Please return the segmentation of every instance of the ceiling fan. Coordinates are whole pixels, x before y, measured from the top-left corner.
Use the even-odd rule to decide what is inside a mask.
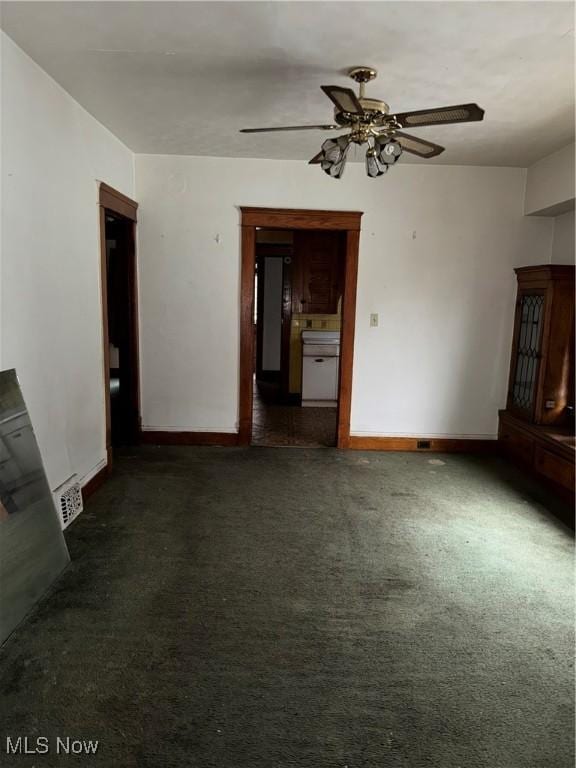
[[[347,75],[359,84],[358,97],[352,89],[334,85],[320,87],[335,105],[334,124],[329,124],[241,129],[242,133],[252,133],[309,130],[335,130],[347,127],[351,132],[327,140],[323,143],[320,152],[310,160],[309,164],[320,164],[323,170],[333,178],[341,178],[351,144],[367,144],[366,170],[369,177],[378,177],[385,173],[398,159],[404,151],[426,158],[437,156],[444,151],[444,147],[403,132],[403,128],[478,121],[483,120],[484,112],[476,103],[455,105],[423,110],[390,114],[388,104],[381,100],[365,97],[365,84],[377,77],[377,71],[369,66],[351,68]]]

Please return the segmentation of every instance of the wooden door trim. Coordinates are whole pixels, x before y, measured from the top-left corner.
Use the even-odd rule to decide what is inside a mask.
[[[348,230],[346,234],[346,244],[344,281],[342,307],[342,320],[340,346],[337,433],[337,448],[348,448],[350,444],[350,422],[353,370],[353,361],[355,326],[358,263],[360,229]]]
[[[111,412],[109,395],[110,385],[110,371],[107,282],[106,223],[106,211],[108,210],[132,221],[133,264],[130,265],[130,274],[133,278],[132,282],[130,344],[134,355],[134,371],[131,382],[131,402],[135,404],[139,432],[141,415],[140,406],[140,385],[138,307],[138,296],[136,254],[137,241],[136,236],[136,228],[138,203],[101,181],[99,187],[100,256],[101,295],[104,393],[105,411],[105,438],[107,461],[107,471],[112,467]]]
[[[360,219],[363,212],[343,211],[330,211],[306,209],[290,209],[268,208],[240,207],[242,218],[242,226],[281,229],[297,229],[360,230]]]
[[[256,232],[256,227],[283,229],[328,229],[346,231],[346,245],[344,291],[342,305],[342,323],[340,353],[337,429],[337,448],[348,448],[350,441],[350,418],[351,404],[358,259],[360,224],[362,212],[328,211],[241,207],[241,269],[240,292],[240,370],[239,393],[239,428],[238,445],[250,445],[252,437],[253,361],[253,350],[254,336],[252,330]]]
[[[99,192],[99,204],[104,207],[117,213],[133,221],[137,221],[137,214],[138,204],[130,198],[106,184],[100,181]]]

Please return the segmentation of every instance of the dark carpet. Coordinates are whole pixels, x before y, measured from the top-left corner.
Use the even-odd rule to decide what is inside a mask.
[[[8,641],[0,655],[2,734],[0,762],[3,766],[112,766],[133,768],[573,768],[573,581],[571,532],[550,513],[551,505],[522,474],[496,459],[449,455],[356,453],[324,449],[210,449],[145,447],[118,458],[112,478],[88,503],[85,511],[66,533],[73,562],[51,593]],[[24,756],[5,755],[5,736],[48,737],[49,753]],[[56,754],[56,737],[99,740],[98,752],[91,756]]]

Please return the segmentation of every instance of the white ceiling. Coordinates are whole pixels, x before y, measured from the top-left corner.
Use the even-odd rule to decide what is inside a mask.
[[[445,153],[429,163],[525,166],[569,143],[574,138],[574,4],[569,2],[133,2],[4,2],[1,22],[4,30],[93,115],[136,152],[267,158],[308,159],[316,153],[326,134],[318,132],[260,135],[239,135],[238,128],[331,122],[331,104],[320,90],[320,84],[351,84],[342,73],[351,66],[365,64],[378,68],[380,77],[368,86],[367,94],[388,101],[393,112],[475,101],[486,110],[484,123],[420,128],[412,132],[448,147]]]

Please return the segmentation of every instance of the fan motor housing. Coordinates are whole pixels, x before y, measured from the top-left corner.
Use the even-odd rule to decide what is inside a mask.
[[[389,105],[385,102],[381,100],[366,98],[362,97],[359,100],[363,108],[367,112],[373,112],[384,115],[388,114],[390,110]]]
[[[335,121],[340,125],[350,125],[359,122],[373,122],[385,117],[389,114],[390,109],[388,104],[382,100],[372,99],[361,97],[359,101],[363,108],[365,113],[359,121],[359,116],[349,113],[335,110]]]

